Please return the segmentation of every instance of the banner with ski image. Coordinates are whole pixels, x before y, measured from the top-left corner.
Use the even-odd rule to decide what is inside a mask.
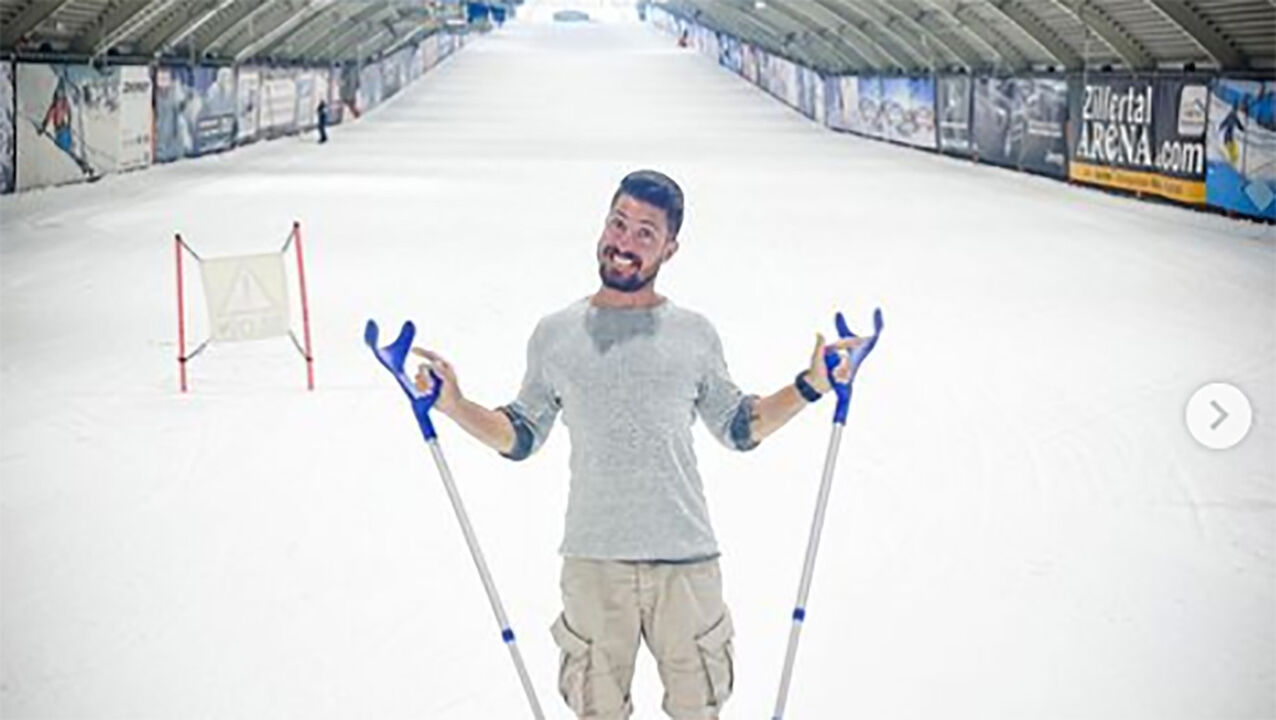
[[[972,154],[971,129],[972,82],[968,75],[938,77],[936,88],[936,102],[939,149],[945,153],[967,157]]]
[[[1276,83],[1221,78],[1216,80],[1211,92],[1208,114],[1206,195],[1209,205],[1255,217],[1276,220]]]
[[[1203,204],[1206,198],[1205,175],[1205,138],[1209,83],[1205,77],[1185,75],[1153,78],[1133,76],[1113,77],[1088,75],[1076,80],[1071,93],[1069,133],[1069,176],[1072,180],[1140,193],[1147,193],[1190,204]]]
[[[155,74],[154,110],[155,126],[155,161],[168,162],[184,157],[192,157],[228,149],[235,140],[238,99],[235,72],[231,67],[176,66],[156,68]]]
[[[120,145],[120,68],[116,66],[97,68],[86,65],[19,63],[16,68],[15,93],[16,97],[15,132],[16,163],[15,184],[18,191],[29,189],[95,179],[117,170]]]
[[[1031,77],[997,78],[980,77],[974,80],[972,96],[973,103],[971,136],[973,152],[980,161],[1061,178],[1067,177],[1067,157],[1066,130],[1068,119],[1068,82],[1061,78]]]
[[[882,138],[886,137],[881,115],[883,96],[882,78],[873,76],[845,76],[838,78],[839,90],[836,97],[839,101],[837,110],[829,119],[829,126],[873,137]]]
[[[14,117],[14,98],[13,67],[12,63],[4,62],[0,67],[0,193],[13,193],[15,176]]]
[[[917,147],[935,149],[937,145],[934,116],[935,96],[935,84],[931,77],[888,77],[881,79],[881,102],[879,114],[882,138]]]

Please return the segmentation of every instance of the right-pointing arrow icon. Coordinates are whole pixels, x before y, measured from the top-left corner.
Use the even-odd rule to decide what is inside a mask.
[[[1210,425],[1210,430],[1216,430],[1229,416],[1225,409],[1214,400],[1210,400],[1210,404],[1218,414],[1218,418]]]
[[[1185,409],[1185,421],[1190,434],[1204,447],[1217,450],[1224,450],[1234,446],[1244,438],[1250,429],[1253,419],[1251,405],[1243,393],[1236,387],[1227,383],[1215,382],[1201,387],[1192,395]]]

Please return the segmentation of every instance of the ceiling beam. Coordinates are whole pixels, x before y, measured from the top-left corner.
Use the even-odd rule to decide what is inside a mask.
[[[374,22],[378,22],[387,11],[388,0],[380,0],[371,4],[350,16],[322,43],[307,52],[311,58],[328,60],[335,56],[337,50],[344,50],[351,40],[358,42],[368,39],[359,37],[368,32]]]
[[[232,50],[234,62],[239,63],[269,48],[277,42],[281,42],[303,22],[313,14],[320,12],[328,6],[334,0],[307,0],[261,36],[245,44],[239,45]]]
[[[1021,72],[1030,68],[1031,62],[1021,49],[1000,32],[974,10],[975,5],[959,5],[953,10],[953,15],[989,46],[994,48],[1001,62],[1005,64],[1005,69],[1014,72]],[[993,70],[1003,69],[999,67]]]
[[[1161,12],[1188,35],[1224,70],[1243,70],[1251,67],[1248,58],[1228,39],[1224,33],[1211,24],[1194,8],[1183,0],[1147,0],[1147,2]]]
[[[895,12],[896,21],[908,26],[909,30],[922,37],[924,49],[932,52],[932,65],[937,69],[939,65],[931,48],[936,45],[941,48],[959,65],[968,70],[981,64],[982,58],[964,42],[945,37],[939,30],[945,29],[937,24],[933,27],[927,23],[940,13],[923,8],[910,0],[871,0],[882,7],[883,12]]]
[[[32,0],[0,33],[0,47],[11,50],[28,33],[63,7],[68,4],[69,0]]]
[[[272,9],[282,0],[265,0],[261,2],[246,2],[233,13],[228,14],[215,20],[209,27],[209,38],[198,45],[195,52],[199,56],[205,56],[231,38],[245,27],[251,24],[268,10]]]
[[[1090,0],[1055,0],[1079,19],[1087,29],[1100,37],[1130,68],[1138,70],[1149,70],[1155,68],[1155,61],[1148,51],[1141,47],[1127,30],[1113,19],[1099,6]]]
[[[218,0],[214,2],[202,2],[193,6],[185,13],[172,14],[162,22],[157,24],[141,37],[138,43],[139,53],[145,55],[159,54],[179,44],[188,36],[210,21],[213,17],[233,4],[237,0]]]
[[[306,57],[313,43],[345,26],[346,21],[345,4],[337,3],[327,7],[320,13],[316,13],[297,26],[295,30],[272,47],[271,52],[292,57]]]
[[[988,5],[1027,35],[1036,43],[1053,59],[1054,63],[1070,70],[1081,68],[1083,61],[1080,55],[1053,30],[1025,5],[1017,0],[994,0]]]
[[[97,57],[147,26],[162,12],[172,5],[176,0],[132,0],[117,6],[106,14],[94,27],[78,38],[72,44],[73,49]]]
[[[849,43],[837,33],[837,28],[841,23],[838,17],[816,3],[807,2],[804,8],[802,0],[768,0],[767,9],[772,8],[788,17],[807,32],[798,37],[804,40],[817,39],[824,47],[823,53],[832,57],[833,63],[832,67],[817,67],[833,73],[844,73],[850,68],[861,66],[864,61],[862,55],[849,48]],[[810,12],[810,7],[823,12],[824,17],[832,17],[833,22],[829,22],[820,16],[819,12],[814,13]]]
[[[872,64],[872,69],[879,71],[886,70],[907,71],[915,62],[912,49],[904,46],[900,42],[890,31],[883,31],[880,22],[859,5],[844,1],[826,0],[812,0],[827,9],[841,20],[842,24],[837,28],[837,32],[845,39],[847,31],[856,37],[860,43],[867,46],[876,52],[879,59]]]

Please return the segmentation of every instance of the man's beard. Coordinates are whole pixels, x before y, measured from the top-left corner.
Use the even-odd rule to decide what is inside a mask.
[[[643,276],[641,264],[636,265],[632,272],[618,272],[611,268],[608,259],[603,259],[599,265],[599,275],[604,287],[625,293],[635,293],[649,285],[657,277],[659,270],[658,262],[649,276]]]

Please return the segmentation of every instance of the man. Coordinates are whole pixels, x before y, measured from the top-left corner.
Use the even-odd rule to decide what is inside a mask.
[[[319,143],[322,144],[328,141],[327,131],[328,117],[327,118],[328,110],[326,100],[321,99],[317,107],[317,128],[319,136]]]
[[[596,293],[540,320],[529,343],[527,370],[516,401],[492,410],[464,398],[453,367],[434,351],[416,348],[443,381],[435,407],[479,440],[511,459],[522,460],[542,446],[560,410],[571,435],[571,480],[565,530],[561,584],[564,609],[550,631],[561,650],[559,690],[577,717],[622,720],[632,712],[630,688],[640,637],[654,655],[665,690],[663,710],[675,720],[716,718],[730,695],[734,681],[731,620],[723,599],[718,554],[692,444],[691,425],[698,414],[718,441],[737,450],[749,450],[830,388],[823,360],[824,340],[819,335],[808,367],[790,384],[765,399],[742,393],[729,377],[718,336],[708,320],[654,292],[659,269],[676,255],[684,208],[682,191],[672,178],[646,169],[625,176],[615,194],[596,250],[601,286]],[[840,383],[849,380],[854,372],[845,356],[834,372]],[[428,393],[432,384],[425,364],[416,376],[417,389]],[[833,347],[843,354],[865,340],[839,340]]]

